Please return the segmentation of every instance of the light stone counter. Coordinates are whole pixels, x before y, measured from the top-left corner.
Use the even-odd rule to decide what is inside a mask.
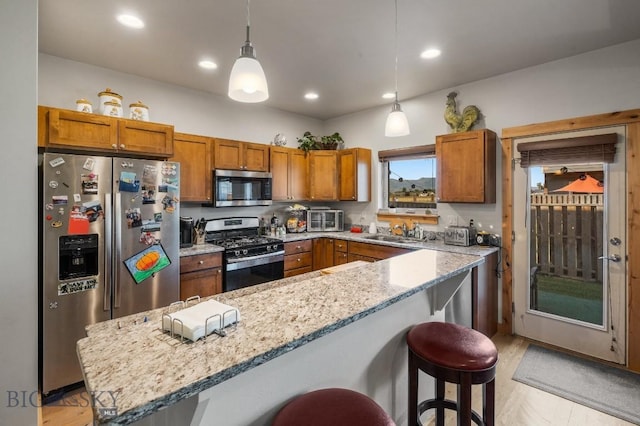
[[[394,306],[402,307],[406,300],[418,300],[412,296],[427,290],[432,313],[443,308],[460,284],[458,277],[469,277],[468,271],[484,262],[484,257],[431,250],[419,250],[399,256],[330,275],[315,272],[213,296],[217,300],[238,308],[242,316],[241,322],[224,337],[214,336],[194,343],[182,343],[160,331],[162,308],[87,327],[88,336],[78,342],[77,349],[88,392],[95,392],[94,412],[99,423],[130,424],[152,414],[170,413],[171,409],[156,413],[163,408],[183,405],[184,401],[203,400],[206,393],[240,377],[253,377],[246,372],[267,368],[278,359],[296,360],[297,347],[303,354],[306,347],[317,348],[311,344],[341,333],[370,316],[384,319],[382,324],[391,324],[391,333],[395,336],[399,331],[391,320],[404,316]],[[388,311],[394,314],[387,319],[382,315]],[[256,389],[264,385],[251,380]],[[193,409],[202,416],[204,408]],[[269,389],[267,395],[274,396],[273,389]],[[240,411],[244,402],[237,401]]]
[[[363,233],[354,233],[347,231],[342,232],[313,232],[295,233],[287,234],[283,237],[276,237],[281,239],[285,242],[296,241],[319,238],[334,238],[380,245],[387,246],[401,247],[412,249],[426,249],[442,251],[447,251],[453,253],[468,254],[482,256],[486,256],[500,249],[497,247],[491,247],[474,245],[466,247],[461,246],[447,245],[441,240],[420,240],[407,237],[406,242],[380,241],[369,239],[375,234]],[[221,247],[206,243],[187,248],[180,249],[180,257],[201,254],[219,252],[224,251]]]

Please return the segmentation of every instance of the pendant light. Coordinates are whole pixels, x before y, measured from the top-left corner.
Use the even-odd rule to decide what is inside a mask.
[[[234,64],[230,76],[229,83],[228,96],[232,99],[240,102],[251,103],[261,102],[267,100],[269,96],[266,78],[263,70],[260,64],[256,58],[254,49],[250,41],[250,0],[247,0],[247,16],[246,39],[245,43],[241,48],[241,54]]]
[[[398,101],[398,46],[398,21],[397,0],[395,0],[395,100],[392,106],[392,109],[387,118],[385,128],[385,136],[392,137],[404,136],[410,134],[409,124],[407,118]]]

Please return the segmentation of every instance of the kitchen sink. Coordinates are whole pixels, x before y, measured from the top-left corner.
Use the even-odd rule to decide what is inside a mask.
[[[416,242],[416,240],[411,239],[399,236],[379,234],[369,235],[363,238],[370,240],[389,242],[404,243],[409,243]]]

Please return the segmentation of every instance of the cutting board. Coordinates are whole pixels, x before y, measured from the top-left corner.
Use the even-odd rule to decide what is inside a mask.
[[[347,270],[365,265],[370,262],[359,260],[358,261],[354,261],[347,263],[331,267],[320,270],[321,274],[325,275],[334,273]]]

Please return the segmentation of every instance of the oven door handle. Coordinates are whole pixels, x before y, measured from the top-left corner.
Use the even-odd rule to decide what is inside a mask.
[[[253,256],[234,259],[227,259],[226,262],[227,263],[226,270],[235,270],[252,266],[273,263],[284,260],[284,250],[274,252]]]

